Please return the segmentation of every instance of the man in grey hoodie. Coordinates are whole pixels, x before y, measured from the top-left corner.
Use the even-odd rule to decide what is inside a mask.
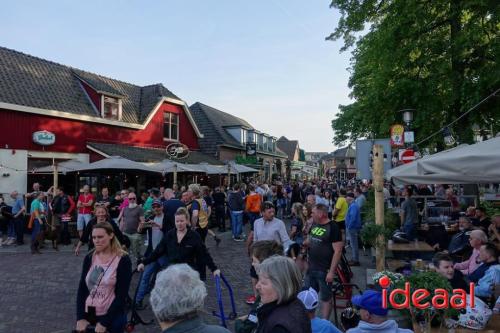
[[[382,307],[382,293],[374,290],[367,290],[361,295],[357,295],[352,298],[352,302],[355,307],[359,308],[359,313],[361,319],[357,327],[348,330],[346,333],[365,333],[369,332],[392,333],[413,333],[413,330],[398,328],[397,323],[393,320],[388,320],[387,317],[388,309]]]

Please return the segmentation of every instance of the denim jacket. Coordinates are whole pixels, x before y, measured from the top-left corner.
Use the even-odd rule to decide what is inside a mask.
[[[492,293],[491,287],[496,284],[500,284],[500,264],[495,264],[488,269],[485,274],[478,282],[474,289],[476,296],[485,297],[489,297]]]

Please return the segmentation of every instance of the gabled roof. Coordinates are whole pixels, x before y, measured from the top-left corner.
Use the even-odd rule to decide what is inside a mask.
[[[227,132],[227,129],[231,127],[241,127],[249,130],[253,130],[259,133],[253,126],[246,121],[240,118],[209,106],[200,102],[197,102],[190,106],[191,113],[196,123],[204,137],[198,141],[201,150],[206,153],[215,156],[219,146],[222,145],[242,150],[246,149],[243,145]],[[258,150],[259,153],[284,157],[285,154],[277,148],[275,152],[262,151]]]
[[[184,109],[189,112],[183,101],[171,92],[161,84],[156,84],[143,87],[88,72],[39,58],[0,46],[0,102],[43,110],[47,110],[47,114],[53,115],[53,111],[58,111],[62,114],[68,114],[91,117],[101,118],[83,88],[81,80],[99,93],[122,98],[122,122],[126,124],[143,124],[148,118],[162,99],[168,98],[180,105],[184,105]],[[193,122],[197,135],[198,130]]]
[[[355,158],[356,156],[356,150],[350,146],[346,146],[348,147],[341,148],[336,150],[335,151],[320,158],[320,161],[325,160],[329,160],[337,158]]]
[[[95,151],[104,156],[119,156],[138,162],[160,162],[167,158],[165,149],[158,148],[142,147],[124,145],[92,142],[87,142],[87,147],[92,150]],[[181,159],[172,159],[173,161],[177,161],[181,163],[195,164],[204,163],[215,165],[222,165],[222,163],[213,157],[198,151],[190,151],[188,157]]]
[[[223,144],[233,146],[240,149],[244,149],[244,147],[226,131],[225,127],[240,126],[251,129],[254,129],[250,124],[242,119],[204,104],[199,102],[197,102],[190,106],[191,113],[197,125],[204,134],[204,139],[199,140],[200,149],[208,154],[215,155],[218,148],[217,146]]]
[[[282,136],[277,140],[277,144],[278,148],[287,154],[289,160],[292,161],[294,160],[295,153],[299,146],[299,142],[296,140],[288,140],[286,137]]]

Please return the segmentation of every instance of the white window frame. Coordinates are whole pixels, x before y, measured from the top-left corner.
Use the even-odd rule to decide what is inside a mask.
[[[101,118],[109,120],[112,120],[121,121],[122,117],[122,99],[115,97],[105,95],[101,95]],[[104,114],[105,106],[105,97],[114,99],[118,101],[118,119],[109,118],[105,118]]]
[[[163,122],[162,133],[163,137],[163,141],[172,142],[170,141],[179,142],[179,135],[180,123],[180,119],[179,114],[171,112],[163,112],[163,116],[162,120]],[[171,118],[173,114],[174,115],[177,117],[177,134],[176,132],[177,139],[167,138],[164,136],[165,132],[164,129],[166,124],[165,119],[165,115],[168,114],[169,114]],[[169,126],[170,126],[169,131],[171,137],[172,130],[171,125],[172,127],[172,122],[170,117]]]

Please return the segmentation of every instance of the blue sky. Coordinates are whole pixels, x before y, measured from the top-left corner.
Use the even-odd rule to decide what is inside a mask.
[[[95,1],[14,1],[4,2],[0,11],[0,45],[53,61],[139,85],[146,85],[160,82],[190,104],[199,101],[245,119],[258,129],[278,137],[282,135],[299,140],[301,147],[307,151],[332,151],[334,147],[332,143],[333,133],[330,123],[338,109],[338,105],[349,103],[348,75],[349,53],[339,53],[341,42],[328,42],[324,39],[335,27],[340,14],[329,7],[330,0],[258,0],[254,1],[232,0]]]

